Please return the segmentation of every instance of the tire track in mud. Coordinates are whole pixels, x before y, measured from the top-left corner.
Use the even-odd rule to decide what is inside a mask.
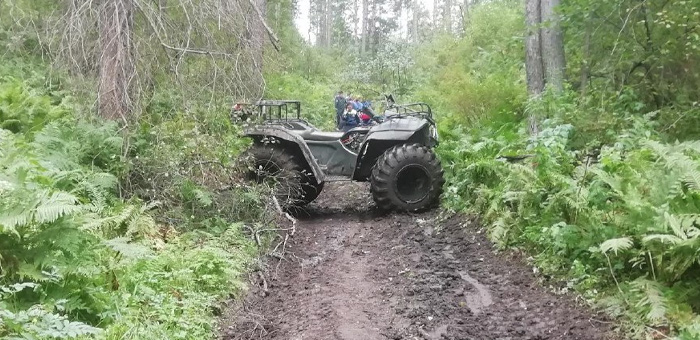
[[[380,215],[370,203],[366,185],[355,183],[329,185],[309,210],[309,216],[300,218],[296,234],[289,244],[291,256],[276,268],[276,261],[270,265],[273,277],[269,282],[269,295],[264,296],[255,286],[243,301],[232,302],[221,321],[220,339],[318,340],[453,339],[475,340],[613,339],[609,329],[588,311],[574,304],[571,297],[554,295],[538,285],[530,269],[517,258],[494,254],[491,246],[472,221],[457,216],[441,221],[437,213]]]

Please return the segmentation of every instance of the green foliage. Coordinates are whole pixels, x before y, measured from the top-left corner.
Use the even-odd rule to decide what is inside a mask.
[[[502,139],[467,137],[440,150],[444,158],[453,163],[446,192],[446,207],[456,210],[469,209],[483,216],[493,240],[501,247],[518,246],[532,251],[539,267],[547,274],[567,273],[574,277],[573,286],[592,299],[592,288],[612,295],[617,292],[616,285],[624,285],[629,293],[621,303],[631,320],[656,325],[677,325],[682,329],[693,324],[677,321],[688,319],[694,307],[681,297],[700,293],[696,286],[700,278],[690,269],[699,264],[700,250],[697,213],[700,195],[696,181],[700,165],[697,142],[689,142],[667,145],[648,139],[637,131],[629,131],[641,136],[631,137],[623,131],[614,146],[603,146],[598,160],[569,148],[573,130],[572,126],[546,122],[537,138],[508,141]],[[496,157],[510,154],[532,154],[531,158],[512,163],[500,161]],[[485,135],[504,135],[490,130]],[[599,278],[593,281],[586,279],[593,276]]]
[[[70,97],[63,96],[59,97],[48,95],[44,95],[43,89],[39,90],[35,89],[25,82],[13,77],[2,77],[0,80],[0,128],[11,131],[16,133],[34,131],[42,127],[47,121],[57,119],[65,115],[70,111],[65,103],[70,101]]]
[[[325,79],[327,77],[317,75],[309,79],[295,73],[283,73],[267,77],[267,85],[266,98],[278,98],[300,100],[302,104],[301,109],[302,118],[306,119],[313,125],[320,129],[329,130],[333,129],[335,125],[335,110],[333,106],[333,102],[335,93],[342,88],[337,85],[336,81]],[[349,91],[346,87],[345,92]]]
[[[700,307],[694,300],[700,295],[698,228],[700,163],[697,140],[698,115],[697,74],[687,67],[698,63],[693,42],[699,26],[691,24],[698,1],[652,3],[576,0],[561,5],[565,34],[568,84],[563,93],[546,92],[537,98],[527,98],[525,88],[522,4],[510,1],[494,1],[470,7],[463,37],[442,36],[418,47],[413,59],[414,97],[432,104],[438,115],[441,144],[438,148],[448,181],[442,205],[449,210],[479,214],[488,227],[489,235],[499,248],[518,248],[532,255],[542,273],[565,280],[567,289],[574,289],[615,316],[626,319],[622,326],[635,338],[644,338],[653,327],[682,339],[697,338]],[[534,117],[540,126],[537,136],[529,136],[525,116]]]
[[[523,108],[526,98],[523,70],[524,62],[522,36],[523,26],[522,9],[519,1],[503,0],[473,6],[470,10],[470,17],[466,23],[464,37],[456,41],[451,37],[442,37],[418,48],[414,53],[416,66],[411,72],[418,79],[415,94],[417,98],[432,104],[437,112],[443,112],[442,119],[455,120],[459,123],[474,124],[481,121],[490,120],[502,123],[515,120]]]
[[[214,194],[214,189],[230,182],[228,168],[239,151],[247,145],[225,114],[224,119],[178,114],[168,116],[152,115],[135,134],[123,134],[115,123],[91,122],[76,117],[69,97],[59,90],[47,87],[41,77],[20,81],[3,73],[0,77],[1,103],[9,105],[21,122],[14,131],[0,128],[0,337],[12,339],[79,338],[126,339],[158,338],[187,339],[211,338],[214,332],[215,309],[220,300],[243,288],[239,277],[256,251],[254,243],[243,234],[243,226],[236,218],[263,223],[264,209],[258,195],[251,189],[240,187]],[[172,180],[158,181],[157,177],[169,173]]]

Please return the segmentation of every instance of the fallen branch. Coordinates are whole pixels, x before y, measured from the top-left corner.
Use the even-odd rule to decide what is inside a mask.
[[[263,271],[259,271],[257,272],[262,282],[263,288],[263,292],[264,296],[265,296],[269,295],[268,286],[267,280],[262,272]]]
[[[273,196],[272,199],[278,212],[292,223],[292,227],[290,228],[291,232],[289,234],[290,236],[294,236],[296,229],[297,220],[288,213],[284,211],[279,203],[279,202],[275,196]]]
[[[251,5],[257,14],[259,19],[266,30],[273,46],[279,53],[280,49],[278,45],[279,41],[279,40],[272,29],[267,25],[265,18],[260,10],[255,4],[253,0],[248,0],[250,5]]]
[[[212,51],[196,49],[189,48],[177,47],[169,45],[162,41],[160,43],[164,48],[177,51],[184,53],[200,54],[204,55],[208,55],[212,56],[216,55],[230,57],[234,57],[234,55],[229,53],[217,51]]]

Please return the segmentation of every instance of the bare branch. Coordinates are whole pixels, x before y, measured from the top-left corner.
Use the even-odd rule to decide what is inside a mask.
[[[257,14],[259,19],[266,30],[273,46],[279,53],[280,49],[278,45],[279,41],[279,40],[272,29],[268,26],[264,17],[260,10],[255,4],[252,0],[248,0],[250,4],[253,8]]]

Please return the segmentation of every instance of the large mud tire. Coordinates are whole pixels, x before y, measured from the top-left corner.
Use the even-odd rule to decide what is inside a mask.
[[[392,209],[402,211],[418,211],[432,208],[438,204],[444,182],[443,171],[439,160],[432,149],[418,144],[396,146],[387,150],[384,154],[379,157],[373,168],[370,179],[372,196],[378,207],[387,210]]]
[[[252,162],[247,173],[248,179],[259,183],[266,183],[272,187],[276,198],[283,207],[289,208],[302,206],[311,202],[318,196],[324,184],[317,185],[313,176],[301,160],[292,152],[281,145],[265,144],[254,144],[248,151]]]

